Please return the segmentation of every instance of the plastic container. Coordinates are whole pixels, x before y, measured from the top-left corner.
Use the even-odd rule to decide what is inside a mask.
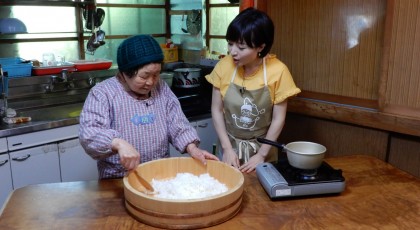
[[[71,72],[76,71],[73,64],[69,63],[67,63],[65,64],[60,66],[56,66],[38,67],[33,67],[32,72],[32,74],[36,76],[45,75],[58,74],[62,71],[66,69]]]
[[[170,62],[174,62],[178,61],[178,47],[174,46],[176,47],[170,48],[166,48],[166,45],[164,44],[160,44],[161,47],[164,55],[164,59],[163,62],[166,63]]]
[[[111,60],[103,59],[97,59],[93,60],[80,60],[70,61],[69,63],[73,64],[76,71],[87,71],[100,70],[104,70],[108,69],[112,66],[112,62]]]
[[[10,78],[17,77],[26,77],[31,75],[32,65],[32,63],[28,62],[24,62],[24,59],[17,57],[13,57],[15,58],[0,58],[0,63],[4,72],[7,72],[7,76]]]

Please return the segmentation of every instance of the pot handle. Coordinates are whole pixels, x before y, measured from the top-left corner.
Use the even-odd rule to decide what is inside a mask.
[[[261,138],[257,138],[257,141],[261,143],[268,144],[276,147],[280,149],[281,150],[283,150],[285,148],[285,144],[281,144],[267,139]]]

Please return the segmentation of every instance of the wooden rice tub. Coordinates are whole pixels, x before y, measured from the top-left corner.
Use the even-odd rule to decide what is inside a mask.
[[[137,171],[150,183],[152,179],[165,179],[174,178],[177,173],[191,173],[197,176],[204,173],[208,173],[213,177],[228,187],[228,191],[218,195],[207,198],[196,199],[180,200],[157,198],[152,195],[148,195],[144,193],[145,189],[139,182],[134,173],[130,173],[123,178],[125,199],[125,204],[128,212],[136,219],[146,224],[160,228],[173,229],[189,229],[202,228],[216,225],[228,220],[236,215],[241,207],[243,190],[244,178],[240,171],[224,163],[209,160],[206,167],[200,162],[188,157],[176,157],[147,162],[138,166]]]

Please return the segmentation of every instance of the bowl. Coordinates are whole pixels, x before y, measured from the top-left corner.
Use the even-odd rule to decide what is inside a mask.
[[[299,169],[310,170],[319,168],[323,161],[326,151],[326,147],[320,144],[311,142],[301,141],[292,142],[287,144],[284,148],[286,149],[287,157],[289,164],[294,167]]]
[[[150,184],[153,178],[158,180],[174,178],[177,173],[191,173],[197,176],[206,173],[223,183],[228,187],[228,191],[209,197],[193,199],[171,199],[159,198],[145,193],[145,189],[138,180],[132,171],[123,178],[125,201],[126,208],[132,217],[146,224],[156,227],[167,229],[192,229],[208,227],[219,224],[228,220],[235,216],[241,208],[244,182],[244,177],[240,171],[224,163],[217,161],[208,160],[206,165],[189,157],[174,157],[151,161],[141,164],[136,169]]]
[[[0,19],[0,33],[3,34],[10,34],[27,33],[27,29],[25,24],[20,20],[16,18],[2,18],[4,19]]]

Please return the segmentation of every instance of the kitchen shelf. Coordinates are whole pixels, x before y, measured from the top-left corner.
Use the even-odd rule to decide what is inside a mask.
[[[201,13],[202,10],[198,9],[194,10],[171,10],[169,11],[169,15],[186,15],[194,11],[197,11]]]
[[[6,0],[2,1],[2,6],[24,5],[46,6],[73,6],[89,4],[95,4],[95,0],[73,0],[75,1],[69,0],[63,0],[59,1],[55,0]]]
[[[37,33],[15,34],[0,34],[0,43],[7,43],[26,42],[35,42],[56,41],[63,41],[78,40],[78,36],[77,33],[73,32],[65,32],[61,33]],[[87,40],[88,36],[86,36]]]

